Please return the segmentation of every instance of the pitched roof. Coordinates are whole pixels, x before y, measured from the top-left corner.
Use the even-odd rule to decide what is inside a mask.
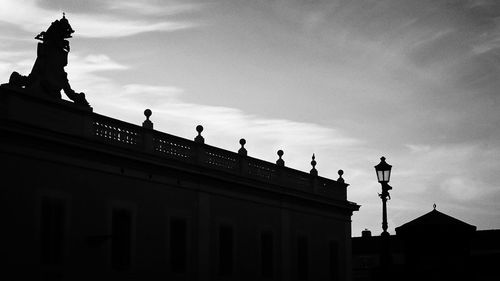
[[[435,209],[434,210],[400,226],[396,228],[396,232],[405,232],[410,230],[429,229],[447,229],[451,228],[455,230],[458,229],[462,229],[465,231],[476,231],[476,226],[471,225],[464,222],[455,218],[440,212]]]

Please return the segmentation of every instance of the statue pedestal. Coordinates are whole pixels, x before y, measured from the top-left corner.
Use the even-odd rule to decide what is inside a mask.
[[[93,111],[91,107],[82,106],[66,100],[45,97],[18,87],[11,86],[6,83],[0,86],[0,119],[6,119],[18,122],[26,125],[39,127],[54,131],[62,132],[66,134],[82,136],[87,136],[91,127],[91,115]]]

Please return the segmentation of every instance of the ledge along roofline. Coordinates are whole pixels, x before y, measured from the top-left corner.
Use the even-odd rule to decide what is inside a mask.
[[[96,113],[89,107],[83,107],[68,101],[51,99],[31,94],[27,91],[4,84],[0,86],[0,119],[14,121],[49,130],[55,132],[82,138],[93,142],[111,146],[129,151],[133,151],[194,167],[221,172],[250,180],[281,187],[299,192],[320,195],[326,198],[333,199],[345,202],[344,207],[352,211],[358,211],[360,206],[347,200],[346,188],[350,185],[344,182],[339,171],[339,180],[333,180],[319,176],[315,173],[307,173],[292,168],[258,159],[239,153],[229,151],[197,141],[187,139],[152,129],[152,124],[149,120],[150,112],[147,116],[148,126],[139,126]],[[197,127],[199,141],[203,129]]]

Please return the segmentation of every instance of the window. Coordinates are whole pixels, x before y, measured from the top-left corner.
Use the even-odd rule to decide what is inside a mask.
[[[221,225],[219,228],[219,276],[228,276],[232,274],[233,270],[233,245],[234,239],[233,228],[229,225]]]
[[[261,233],[260,241],[261,251],[261,273],[263,278],[273,278],[274,268],[274,239],[272,231],[265,231]]]
[[[306,281],[308,278],[308,261],[309,263],[308,256],[308,240],[306,236],[302,235],[301,235],[297,237],[297,272],[298,280],[302,281]]]
[[[67,238],[66,235],[66,226],[67,210],[66,201],[60,198],[46,197],[41,198],[40,223],[41,259],[42,264],[57,265],[62,263],[64,251],[64,246]]]
[[[339,261],[338,256],[338,243],[335,241],[331,240],[329,243],[329,250],[330,270],[330,280],[333,281],[339,280],[338,274],[338,270],[339,266],[338,265]]]
[[[112,223],[111,230],[112,234],[111,249],[111,267],[116,270],[125,270],[129,269],[131,265],[132,244],[132,211],[128,209],[124,208],[113,208],[111,216]]]
[[[170,231],[169,241],[170,257],[170,264],[172,272],[180,274],[186,273],[187,253],[187,223],[186,219],[180,218],[171,218],[169,227]]]

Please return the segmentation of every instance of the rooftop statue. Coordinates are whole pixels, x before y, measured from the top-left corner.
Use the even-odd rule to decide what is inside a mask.
[[[71,34],[74,32],[63,12],[63,17],[59,20],[54,21],[47,30],[40,33],[34,38],[41,41],[37,47],[37,57],[31,72],[28,76],[24,76],[16,72],[12,73],[9,80],[9,85],[24,88],[31,92],[38,94],[39,93],[51,97],[61,99],[61,88],[70,100],[79,105],[89,106],[84,93],[78,93],[73,90],[70,85],[64,68],[68,62],[68,54],[70,50],[68,38],[72,38]]]

